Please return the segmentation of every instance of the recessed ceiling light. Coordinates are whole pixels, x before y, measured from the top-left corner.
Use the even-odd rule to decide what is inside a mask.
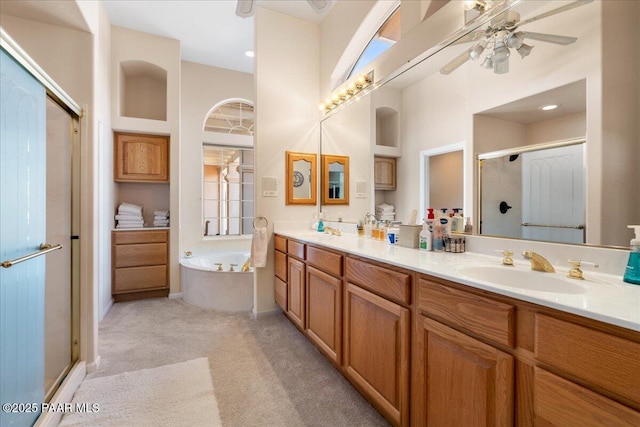
[[[558,105],[554,104],[549,104],[551,105],[546,105],[541,107],[541,109],[545,111],[552,110],[558,108]]]
[[[253,58],[254,56],[254,51],[250,50],[248,51],[246,51],[245,54],[247,57]]]

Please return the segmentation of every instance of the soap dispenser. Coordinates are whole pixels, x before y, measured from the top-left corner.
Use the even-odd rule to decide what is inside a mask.
[[[324,224],[323,222],[324,212],[320,212],[318,220],[317,231],[318,232],[324,232]]]
[[[640,285],[640,225],[631,225],[627,227],[633,229],[635,233],[635,238],[631,240],[631,251],[628,262],[625,272],[623,280],[628,283]]]

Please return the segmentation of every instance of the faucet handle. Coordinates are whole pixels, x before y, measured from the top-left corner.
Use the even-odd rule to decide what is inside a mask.
[[[215,271],[223,271],[222,268],[222,263],[215,263],[216,267],[217,265],[217,270]]]
[[[227,271],[232,272],[236,271],[235,270],[234,267],[235,267],[239,264],[230,263],[229,266],[229,270]]]
[[[514,264],[512,257],[514,253],[512,251],[504,250],[495,250],[495,252],[500,252],[502,253],[504,257],[502,261],[503,265],[511,266],[515,265]]]
[[[567,262],[572,266],[568,273],[567,277],[579,280],[584,280],[583,272],[580,268],[582,264],[592,266],[593,268],[597,268],[600,266],[597,264],[592,262],[577,260],[571,260],[571,259]]]

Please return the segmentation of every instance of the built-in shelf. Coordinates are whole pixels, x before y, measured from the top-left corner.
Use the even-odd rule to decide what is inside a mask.
[[[127,117],[166,121],[167,117],[167,70],[146,61],[134,60],[120,62],[120,116]]]

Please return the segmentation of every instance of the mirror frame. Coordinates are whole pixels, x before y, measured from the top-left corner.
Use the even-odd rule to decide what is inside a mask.
[[[322,196],[321,199],[323,205],[349,205],[349,156],[325,155],[324,154],[320,156],[322,160],[321,189]],[[344,180],[345,184],[344,189],[344,197],[339,199],[330,199],[328,195],[329,169],[329,165],[332,163],[338,163],[344,165]]]
[[[317,179],[317,154],[313,153],[303,153],[286,151],[286,205],[316,205],[317,201],[317,184],[315,180]],[[307,198],[294,198],[294,181],[293,177],[294,167],[294,162],[300,160],[306,161],[311,163],[311,178],[309,183],[311,190],[311,197]]]

